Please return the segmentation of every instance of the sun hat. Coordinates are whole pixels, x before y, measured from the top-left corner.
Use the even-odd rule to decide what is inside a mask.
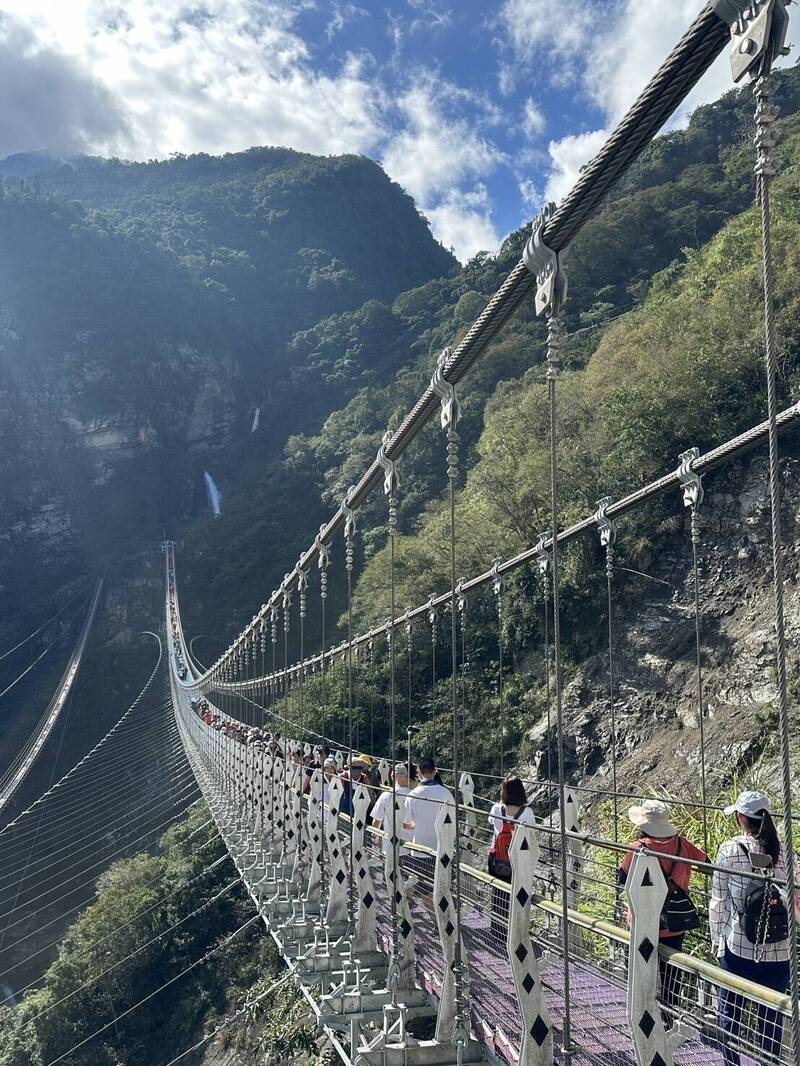
[[[739,794],[734,803],[724,808],[724,813],[729,816],[737,812],[751,818],[756,818],[763,812],[770,812],[770,802],[767,796],[757,791],[745,791]]]
[[[647,799],[639,806],[632,806],[628,812],[628,816],[633,825],[639,827],[649,836],[657,838],[665,838],[677,835],[677,830],[670,820],[668,809],[662,801]]]

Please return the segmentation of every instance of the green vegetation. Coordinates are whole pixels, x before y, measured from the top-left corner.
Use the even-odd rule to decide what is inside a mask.
[[[253,905],[241,885],[223,892],[237,876],[204,806],[198,803],[187,819],[164,835],[159,855],[141,854],[113,865],[98,881],[98,898],[69,929],[40,987],[27,993],[19,1006],[0,1008],[0,1065],[5,1066],[44,1066],[99,1030],[103,1031],[69,1056],[69,1066],[157,1066],[166,1063],[221,1024],[225,1018],[269,988],[284,971],[260,920],[130,1015],[117,1017],[204,955],[215,950],[253,915]],[[288,1062],[295,1053],[307,1052],[306,1062],[315,1061],[313,1032],[290,984],[260,1002],[245,1034],[234,1028],[229,1039],[248,1039],[255,1048],[280,1054],[280,1062]],[[177,927],[159,940],[153,939],[172,926]]]

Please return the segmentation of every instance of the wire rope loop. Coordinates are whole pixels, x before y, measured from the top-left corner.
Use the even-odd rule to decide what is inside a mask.
[[[393,436],[390,432],[386,431],[383,436],[381,445],[377,454],[376,461],[384,473],[384,495],[391,497],[395,495],[399,487],[399,480],[396,461],[390,458],[386,454],[386,449]]]
[[[704,491],[701,478],[693,468],[693,464],[699,457],[700,453],[699,448],[693,447],[680,454],[679,459],[678,477],[683,497],[683,503],[685,507],[697,508],[702,504],[704,497]]]
[[[440,419],[442,429],[454,428],[460,418],[461,412],[455,384],[448,381],[444,376],[444,370],[453,353],[451,347],[445,347],[437,358],[437,364],[431,379],[431,388],[439,399],[441,404]]]

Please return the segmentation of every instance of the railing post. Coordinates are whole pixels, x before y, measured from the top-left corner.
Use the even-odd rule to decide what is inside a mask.
[[[283,775],[283,759],[281,755],[276,755],[273,759],[272,792],[273,828],[273,863],[276,865],[280,863],[284,847],[284,826],[282,797]]]
[[[660,980],[658,951],[660,926],[660,915],[667,893],[667,886],[658,858],[636,851],[626,882],[626,890],[632,916],[626,1007],[629,1026],[639,1066],[673,1066],[672,1042],[667,1036],[658,999]]]
[[[326,914],[326,921],[329,926],[344,923],[347,919],[347,874],[339,831],[339,811],[343,793],[343,786],[338,777],[332,777],[327,788],[329,805],[326,813],[325,824],[326,847],[328,852],[330,876]]]
[[[464,771],[460,776],[458,786],[464,809],[464,827],[462,837],[462,848],[469,853],[475,853],[476,849],[477,823],[477,817],[474,808],[474,797],[475,787],[472,775]]]
[[[266,750],[263,761],[263,797],[262,802],[263,806],[262,821],[262,840],[267,862],[271,862],[274,854],[274,819],[273,796],[273,766],[274,760],[271,752]]]
[[[453,804],[446,802],[441,804],[435,825],[437,840],[433,894],[433,907],[436,918],[444,959],[444,973],[435,1034],[435,1039],[442,1044],[452,1042],[456,1017],[456,987],[454,967],[456,960],[456,934],[457,930],[455,906],[452,891],[452,877],[455,849],[456,826]],[[462,943],[461,948],[462,965],[466,975],[467,967],[466,953]]]
[[[567,862],[568,878],[566,887],[568,907],[578,910],[580,902],[581,881],[584,862],[584,848],[583,841],[570,837],[567,841],[568,858]],[[568,833],[580,833],[580,819],[578,799],[575,793],[569,785],[564,787],[564,796],[565,824]]]
[[[553,1030],[540,978],[538,963],[530,933],[531,892],[539,860],[539,846],[533,828],[519,823],[515,828],[509,851],[513,879],[510,888],[507,939],[507,949],[517,995],[522,1025],[522,1041],[519,1053],[518,1066],[553,1066]]]
[[[309,876],[305,899],[307,903],[319,903],[322,875],[322,851],[323,845],[322,822],[322,770],[316,769],[311,773],[307,821],[309,846],[310,850],[309,861]]]
[[[302,886],[303,878],[303,863],[304,859],[303,850],[302,815],[302,793],[304,773],[304,766],[300,762],[291,766],[291,772],[289,784],[290,794],[290,808],[295,845],[294,858],[291,877],[293,885],[298,889]]]
[[[392,816],[384,816],[385,835],[384,840],[384,872],[386,887],[389,894],[394,893],[398,939],[396,985],[396,989],[411,989],[415,987],[415,945],[413,916],[406,891],[405,882],[399,859],[399,849],[395,849],[391,836]],[[397,797],[395,801],[395,825],[402,825],[405,809],[403,797]]]
[[[379,777],[382,790],[385,790],[391,787],[390,768],[389,762],[386,758],[382,758],[378,764]]]
[[[353,808],[352,851],[350,858],[353,868],[354,879],[358,894],[358,905],[356,925],[353,947],[354,951],[377,951],[376,904],[374,887],[367,858],[366,833],[370,797],[367,789],[361,782],[354,787],[352,804]]]

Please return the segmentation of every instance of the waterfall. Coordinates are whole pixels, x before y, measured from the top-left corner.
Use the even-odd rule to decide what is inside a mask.
[[[253,421],[251,429],[251,433],[255,432],[258,429],[260,421],[260,406],[257,406],[255,409]]]
[[[217,486],[209,472],[204,471],[204,475],[206,490],[209,506],[214,516],[217,517],[221,515],[221,506],[222,496]]]

